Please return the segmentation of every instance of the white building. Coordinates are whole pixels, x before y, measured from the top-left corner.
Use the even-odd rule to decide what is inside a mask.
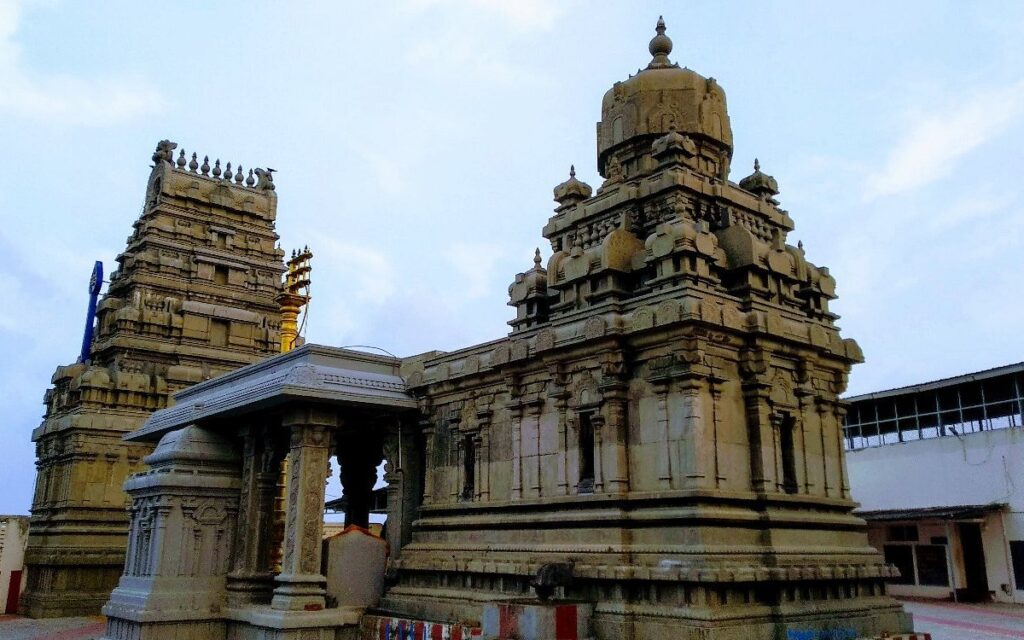
[[[29,521],[29,516],[0,515],[0,604],[3,608],[1,612],[5,614],[13,614],[17,613],[19,597],[25,585],[24,559]]]
[[[1024,398],[1024,363],[919,385],[853,397],[844,428],[852,496],[861,503],[859,514],[869,522],[869,539],[903,575],[889,587],[894,595],[1024,603]]]

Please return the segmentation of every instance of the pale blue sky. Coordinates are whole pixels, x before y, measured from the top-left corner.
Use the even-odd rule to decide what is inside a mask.
[[[671,59],[717,79],[726,91],[736,144],[732,179],[746,176],[755,156],[780,183],[782,203],[798,225],[788,241],[803,240],[810,260],[830,267],[838,282],[844,335],[859,340],[868,360],[851,375],[850,392],[865,392],[1024,360],[1021,294],[1024,200],[1020,186],[1024,143],[1024,4],[1017,2],[542,2],[538,0],[418,0],[390,3],[221,3],[0,1],[0,247],[6,260],[0,270],[0,340],[6,355],[0,374],[1,513],[27,513],[35,471],[30,432],[40,422],[42,397],[54,368],[77,357],[91,261],[102,258],[109,273],[141,207],[152,147],[168,137],[190,152],[278,170],[279,226],[284,248],[308,244],[316,251],[309,340],[335,345],[374,344],[400,355],[472,345],[507,333],[507,287],[516,272],[529,268],[534,246],[549,254],[539,231],[552,211],[551,189],[575,162],[579,177],[596,186],[594,127],[603,91],[649,61],[646,47],[660,13],[676,46]]]

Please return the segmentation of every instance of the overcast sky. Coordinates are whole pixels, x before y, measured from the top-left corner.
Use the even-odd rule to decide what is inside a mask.
[[[0,341],[6,354],[0,374],[1,513],[26,513],[35,472],[30,432],[40,422],[42,397],[56,365],[75,361],[81,337],[91,264],[101,258],[110,272],[141,207],[154,143],[168,137],[189,153],[278,170],[279,229],[285,249],[307,244],[315,251],[309,340],[334,345],[374,344],[399,355],[467,346],[507,333],[507,287],[516,272],[530,267],[534,246],[551,253],[539,232],[552,212],[551,190],[575,163],[578,177],[597,187],[594,126],[604,91],[648,63],[647,43],[662,12],[675,45],[671,59],[718,80],[727,94],[735,140],[732,180],[748,174],[755,155],[780,184],[782,205],[797,223],[789,242],[803,241],[809,258],[837,277],[842,334],[859,340],[868,360],[851,375],[850,393],[884,389],[1024,360],[1021,287],[1024,240],[1024,2],[992,2],[544,2],[540,0],[422,0],[388,3],[0,2],[0,294]]]

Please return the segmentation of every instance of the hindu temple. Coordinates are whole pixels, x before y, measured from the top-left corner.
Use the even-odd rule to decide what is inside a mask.
[[[672,43],[659,19],[646,67],[607,90],[599,111],[596,160],[602,183],[595,189],[570,172],[552,191],[556,207],[541,232],[546,242],[509,284],[510,333],[463,349],[402,358],[311,344],[274,356],[281,256],[273,251],[273,181],[262,171],[259,184],[241,185],[175,161],[168,142],[157,148],[145,211],[101,314],[92,363],[61,368],[40,440],[102,393],[104,412],[116,395],[144,403],[103,433],[115,451],[137,452],[125,469],[130,525],[122,530],[123,571],[104,608],[108,640],[198,638],[222,640],[439,638],[768,640],[869,638],[912,631],[910,618],[884,588],[893,570],[868,542],[865,522],[854,515],[845,466],[842,427],[847,374],[863,355],[854,340],[842,337],[829,307],[837,284],[827,268],[808,263],[802,246],[786,243],[795,222],[780,205],[778,182],[753,161],[753,173],[732,181],[733,139],[724,90],[717,82],[671,61]],[[340,467],[349,533],[324,541],[324,505],[332,458]],[[387,520],[383,540],[366,532],[380,463],[384,466]],[[131,340],[178,341],[147,365],[117,349]],[[202,300],[176,296],[176,284],[186,278],[211,280]],[[210,259],[182,267],[180,236]],[[251,297],[220,300],[241,277]],[[134,270],[152,271],[133,288],[120,285]],[[144,385],[178,393],[169,407]],[[108,489],[110,520],[125,495]],[[33,528],[50,506],[40,500]]]

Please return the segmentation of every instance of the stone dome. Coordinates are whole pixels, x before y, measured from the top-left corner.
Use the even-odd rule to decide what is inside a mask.
[[[193,424],[166,434],[162,437],[153,453],[146,457],[144,461],[152,467],[156,468],[175,463],[189,463],[202,466],[231,464],[238,460],[238,456],[229,441],[217,434]]]
[[[672,42],[665,34],[665,22],[659,18],[656,35],[650,42],[649,49],[653,57],[648,66],[626,80],[617,83],[605,93],[602,103],[602,115],[597,127],[598,165],[602,175],[606,176],[606,164],[614,154],[625,167],[640,154],[649,153],[652,141],[674,130],[708,146],[707,152],[725,162],[725,166],[714,167],[719,178],[732,156],[732,135],[724,91],[713,78],[706,78],[695,72],[671,62],[667,56],[672,50]]]

